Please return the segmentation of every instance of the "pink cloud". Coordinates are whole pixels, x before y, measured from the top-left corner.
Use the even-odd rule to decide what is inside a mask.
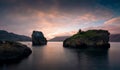
[[[115,34],[120,33],[120,17],[117,17],[110,19],[106,21],[105,21],[103,25],[99,26],[95,27],[97,26],[85,28],[84,30],[95,29],[101,29],[108,30],[111,34]]]
[[[113,18],[109,20],[104,23],[103,28],[109,30],[110,32],[115,34],[116,33],[120,33],[119,29],[120,31],[120,17],[116,17],[114,18]]]
[[[75,18],[73,22],[74,23],[83,24],[87,24],[91,23],[91,25],[94,21],[98,21],[100,19],[96,18],[98,17],[94,15],[89,13],[85,13],[87,14],[80,15]]]
[[[106,25],[120,25],[120,17],[116,17],[114,18],[113,18],[109,20],[104,23]]]
[[[55,6],[54,8],[47,12],[40,11],[36,10],[34,10],[32,14],[28,15],[23,15],[15,13],[14,14],[10,14],[6,17],[10,20],[11,23],[15,23],[10,25],[9,26],[7,30],[10,30],[12,33],[12,31],[20,34],[24,34],[30,36],[31,36],[33,30],[35,30],[42,31],[48,39],[51,38],[56,37],[54,36],[67,35],[72,35],[76,33],[77,31],[77,29],[82,28],[89,27],[89,24],[93,24],[96,21],[103,20],[107,20],[105,19],[111,18],[112,14],[107,11],[104,14],[101,10],[101,12],[95,11],[98,13],[94,13],[90,12],[92,13],[76,14],[78,15],[73,14],[63,13],[65,12],[61,13],[55,9]],[[24,32],[20,30],[24,29]]]
[[[55,36],[70,36],[77,33],[79,31],[73,30],[75,31],[63,32],[55,34]]]

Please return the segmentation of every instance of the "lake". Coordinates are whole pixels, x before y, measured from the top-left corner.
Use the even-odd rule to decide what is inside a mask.
[[[44,46],[32,46],[32,43],[30,42],[21,42],[24,44],[28,45],[32,50],[32,54],[27,58],[15,63],[5,64],[0,64],[0,70],[120,70],[120,42],[110,42],[110,46],[111,45],[109,50],[101,52],[95,51],[84,52],[84,51],[73,49],[65,48],[62,46],[62,42],[48,42],[48,44]]]

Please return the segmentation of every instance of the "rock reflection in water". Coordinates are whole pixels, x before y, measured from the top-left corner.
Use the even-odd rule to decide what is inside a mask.
[[[98,51],[91,51],[79,50],[67,48],[62,47],[62,42],[49,42],[46,46],[42,46],[34,47],[31,46],[31,48],[33,52],[27,59],[23,60],[19,63],[15,65],[10,65],[0,66],[0,70],[109,70],[110,66],[109,68],[109,60],[108,51],[110,50]]]
[[[101,50],[95,51],[97,50],[93,51],[94,50],[90,51],[82,51],[82,52],[79,50],[76,51],[78,57],[79,65],[78,63],[79,67],[78,69],[85,70],[109,70],[109,63],[108,50]]]

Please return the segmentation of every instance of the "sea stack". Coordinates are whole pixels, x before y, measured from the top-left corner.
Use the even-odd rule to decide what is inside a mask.
[[[35,46],[46,45],[47,44],[47,40],[46,39],[41,31],[33,31],[32,36],[32,45]]]
[[[93,30],[83,31],[79,30],[78,33],[70,37],[65,40],[64,39],[63,45],[64,47],[75,48],[101,48],[103,49],[108,48],[106,49],[110,48],[109,39],[109,37],[110,33],[106,30]]]

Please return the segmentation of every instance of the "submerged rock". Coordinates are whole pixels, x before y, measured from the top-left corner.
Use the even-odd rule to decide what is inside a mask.
[[[75,48],[104,48],[102,49],[106,48],[109,48],[110,46],[109,42],[108,44],[109,40],[109,37],[110,33],[106,30],[89,30],[85,32],[80,30],[78,30],[80,31],[76,34],[70,37],[65,40],[64,39],[63,45],[64,47]]]
[[[47,43],[47,41],[42,32],[37,31],[33,31],[32,36],[32,45],[46,45]]]
[[[32,53],[31,49],[29,48],[25,45],[17,42],[7,41],[0,41],[0,62],[10,62],[19,60],[24,58],[28,56]]]

